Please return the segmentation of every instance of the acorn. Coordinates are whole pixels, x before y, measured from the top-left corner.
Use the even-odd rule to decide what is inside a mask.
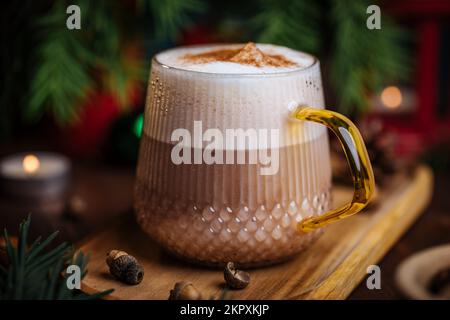
[[[233,289],[242,289],[246,287],[247,287],[250,282],[250,274],[244,271],[236,269],[233,262],[228,262],[224,270],[224,277],[225,281],[228,286],[229,287]]]
[[[202,295],[199,290],[196,289],[191,282],[181,281],[183,282],[177,282],[172,290],[170,291],[169,300],[200,300],[202,299]]]
[[[139,284],[142,280],[144,275],[144,271],[142,267],[138,262],[136,258],[123,251],[117,250],[111,250],[107,255],[106,262],[109,267],[109,271],[114,277],[123,282],[128,284],[133,285]]]

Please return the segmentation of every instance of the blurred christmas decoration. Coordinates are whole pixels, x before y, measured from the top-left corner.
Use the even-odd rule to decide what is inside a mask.
[[[66,125],[62,130],[63,134],[60,137],[60,144],[67,153],[77,156],[82,156],[88,154],[100,153],[103,145],[106,141],[110,127],[115,120],[119,117],[121,112],[119,102],[116,97],[107,92],[94,92],[88,96],[84,105],[80,106],[80,110],[78,113],[77,119]]]
[[[47,250],[48,245],[57,237],[58,232],[53,233],[47,238],[41,242],[41,237],[39,237],[28,247],[27,239],[31,221],[29,217],[21,223],[17,241],[12,239],[5,229],[4,236],[0,242],[0,299],[15,300],[51,300],[98,299],[111,293],[114,290],[109,290],[93,295],[88,295],[77,290],[73,290],[68,287],[67,283],[69,275],[65,269],[70,265],[74,265],[80,268],[81,278],[85,277],[88,257],[81,252],[75,255],[71,247],[66,243],[62,243],[51,250]]]
[[[140,113],[133,122],[133,131],[136,136],[136,137],[140,138],[142,135],[143,126],[144,122],[144,117],[142,113]]]
[[[386,87],[375,96],[371,117],[381,119],[386,130],[393,132],[399,137],[399,143],[398,150],[400,154],[417,157],[428,152],[433,145],[445,145],[450,139],[450,14],[450,2],[446,0],[423,1],[419,0],[393,0],[385,3],[385,11],[396,19],[399,24],[411,30],[411,34],[416,40],[410,47],[408,51],[414,66],[414,75],[407,81],[393,82],[385,81]],[[394,97],[393,93],[402,97],[401,103],[395,108],[389,107]],[[377,97],[385,95],[388,99],[387,103],[381,104]],[[396,86],[399,92],[391,91]],[[387,96],[385,91],[390,90]],[[440,151],[446,150],[441,147]]]

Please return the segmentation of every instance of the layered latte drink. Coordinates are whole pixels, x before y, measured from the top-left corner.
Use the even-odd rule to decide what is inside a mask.
[[[222,264],[230,261],[247,266],[271,263],[285,259],[300,251],[318,235],[319,231],[298,233],[297,226],[304,218],[321,215],[329,209],[331,177],[327,130],[319,124],[292,120],[290,116],[296,107],[305,103],[321,109],[324,105],[319,63],[314,57],[284,47],[248,44],[183,47],[162,52],[153,59],[145,113],[145,118],[138,165],[135,202],[138,222],[146,233],[171,252],[190,260],[208,264]]]

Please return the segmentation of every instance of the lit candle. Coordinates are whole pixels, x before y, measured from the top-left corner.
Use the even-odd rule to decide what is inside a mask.
[[[23,167],[24,170],[26,174],[32,175],[36,173],[39,170],[40,164],[39,158],[32,154],[30,154],[25,156],[22,163]]]
[[[10,201],[22,204],[28,204],[27,208],[30,212],[39,211],[43,203],[53,213],[56,211],[61,211],[65,204],[69,187],[71,165],[69,160],[64,156],[58,154],[47,152],[36,152],[38,153],[17,154],[6,157],[0,161],[0,189],[2,197]]]

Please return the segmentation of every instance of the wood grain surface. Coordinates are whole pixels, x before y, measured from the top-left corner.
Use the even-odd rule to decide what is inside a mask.
[[[420,214],[429,201],[432,193],[432,174],[429,168],[420,165],[410,177],[398,177],[397,181],[380,193],[376,204],[357,215],[327,227],[323,235],[312,246],[289,261],[269,267],[250,270],[251,276],[251,283],[246,289],[238,291],[230,291],[227,297],[231,299],[345,299],[365,277],[367,267],[378,262]],[[132,215],[128,215],[103,232],[96,234],[83,244],[80,249],[91,254],[91,260],[88,266],[89,272],[83,281],[82,288],[86,293],[115,288],[109,299],[167,299],[171,288],[178,281],[190,281],[208,297],[217,297],[223,289],[224,285],[222,270],[201,267],[183,262],[166,254],[142,232],[136,224]],[[109,273],[105,261],[106,253],[113,249],[121,249],[136,257],[145,268],[144,282],[136,286],[129,286],[116,281]],[[348,201],[352,194],[351,189],[337,186],[333,188],[334,207]]]

